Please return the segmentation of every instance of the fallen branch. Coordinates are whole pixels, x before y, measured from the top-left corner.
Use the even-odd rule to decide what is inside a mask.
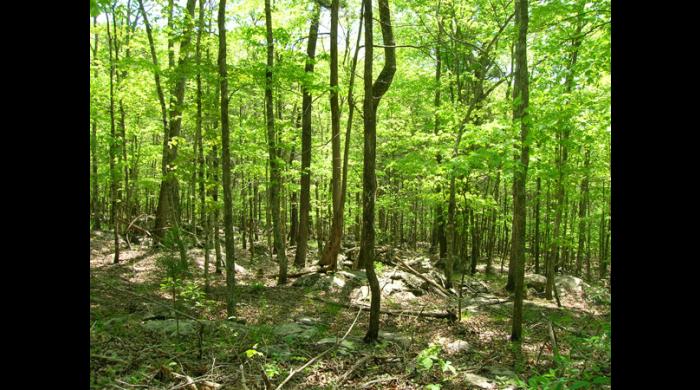
[[[438,293],[444,297],[446,297],[449,295],[453,295],[453,293],[424,276],[408,265],[401,260],[397,258],[396,261],[411,273],[417,276],[425,281],[435,288]]]
[[[122,359],[104,355],[96,354],[91,354],[90,357],[92,358],[96,358],[113,362],[118,363],[127,364],[128,362]]]
[[[481,307],[485,306],[496,305],[509,302],[513,300],[513,298],[509,298],[507,299],[494,301],[492,302],[488,302],[477,305],[477,307]]]
[[[457,318],[456,314],[450,311],[442,312],[431,312],[408,310],[394,311],[392,310],[380,309],[380,313],[384,314],[395,315],[400,315],[405,314],[414,315],[420,317],[445,318],[445,319],[456,320]],[[326,300],[317,297],[313,297],[313,299],[329,304],[333,304],[348,308],[358,308],[367,310],[371,309],[369,305],[354,303],[346,304],[333,301]]]
[[[361,385],[361,388],[367,388],[373,384],[378,383],[387,382],[400,379],[402,377],[400,376],[390,376],[392,377],[384,378],[380,378],[372,380]]]
[[[353,372],[373,356],[369,355],[368,355],[361,358],[346,372],[340,377],[337,383],[338,386],[342,385],[349,377]]]
[[[297,273],[292,274],[288,274],[287,277],[288,279],[292,278],[296,278],[302,276],[315,273],[319,273],[319,271],[317,270],[312,270],[308,271],[305,271]],[[277,274],[272,274],[274,275],[269,275],[268,278],[272,279],[276,279],[280,276]]]
[[[308,361],[307,363],[297,369],[292,369],[286,379],[277,386],[274,390],[279,390],[297,373],[301,371],[318,360],[325,355],[331,351],[337,348],[346,338],[355,325],[361,313],[362,309],[359,309],[355,319],[342,338],[331,347]]]

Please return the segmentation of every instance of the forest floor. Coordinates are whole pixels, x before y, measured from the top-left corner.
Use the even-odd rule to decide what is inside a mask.
[[[276,286],[277,265],[265,252],[251,260],[250,251],[236,247],[236,320],[226,320],[225,276],[214,273],[214,250],[212,254],[210,295],[203,297],[203,249],[190,249],[189,256],[193,262],[191,284],[180,285],[176,307],[158,260],[164,253],[132,243],[132,250],[123,245],[120,264],[113,264],[113,239],[111,233],[97,232],[91,235],[90,335],[91,339],[90,376],[92,389],[276,389],[292,372],[296,373],[282,388],[327,389],[421,389],[610,388],[610,296],[607,287],[586,284],[575,278],[562,279],[559,290],[562,308],[530,288],[524,304],[523,340],[518,350],[510,341],[512,301],[504,290],[507,274],[501,272],[500,259],[495,260],[494,275],[485,275],[481,263],[475,276],[465,275],[462,290],[461,320],[427,317],[429,313],[457,312],[459,294],[452,290],[445,297],[438,289],[417,278],[391,258],[407,264],[438,283],[439,275],[433,270],[427,250],[392,249],[387,263],[376,263],[382,289],[382,309],[391,313],[381,315],[379,344],[369,345],[362,342],[369,319],[368,311],[357,307],[368,304],[365,273],[339,265],[339,272],[329,275],[314,273],[290,279],[286,286]],[[306,263],[318,257],[312,246]],[[303,370],[298,369],[330,348]],[[291,265],[294,250],[287,252]],[[457,273],[455,283],[459,286],[461,274]],[[290,266],[290,274],[300,271]]]

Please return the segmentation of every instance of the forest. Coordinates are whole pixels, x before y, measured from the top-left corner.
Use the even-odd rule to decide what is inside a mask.
[[[90,386],[94,389],[584,389],[611,388],[611,0],[90,0]]]

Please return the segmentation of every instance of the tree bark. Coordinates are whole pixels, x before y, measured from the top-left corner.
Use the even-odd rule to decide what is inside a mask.
[[[298,235],[296,239],[297,245],[294,262],[295,266],[301,268],[305,266],[306,262],[306,255],[308,246],[310,202],[310,171],[312,138],[311,134],[312,104],[312,97],[308,87],[306,85],[302,85],[303,100],[302,105],[302,132],[300,192],[299,218]],[[305,74],[313,74],[320,11],[320,7],[315,1],[309,32],[309,36],[307,44],[307,57],[305,65]]]
[[[235,315],[235,299],[234,295],[235,279],[235,266],[233,222],[233,206],[231,182],[231,170],[229,118],[228,113],[229,99],[226,60],[227,55],[225,21],[226,21],[225,14],[226,0],[220,0],[218,13],[219,42],[218,63],[220,92],[222,143],[222,158],[223,180],[224,208],[224,226],[226,261],[226,291],[227,315],[230,317]]]
[[[187,78],[186,72],[192,35],[195,0],[187,0],[187,20],[180,48],[180,56],[175,72],[175,82],[172,93],[169,117],[169,131],[164,140],[163,157],[163,177],[161,183],[155,223],[154,238],[159,242],[162,238],[170,223],[179,224],[180,217],[177,203],[178,195],[178,182],[175,172],[175,168],[178,150],[177,139],[180,135],[185,90]]]
[[[270,0],[265,0],[265,7],[266,31],[267,53],[267,62],[265,92],[266,123],[268,142],[270,173],[270,210],[272,222],[272,230],[279,269],[279,275],[278,284],[285,284],[287,280],[287,260],[284,240],[281,234],[280,217],[280,209],[281,169],[280,158],[277,143],[274,120],[272,87],[273,79],[274,46],[273,39]]]
[[[522,319],[525,248],[526,216],[526,201],[525,197],[527,173],[529,161],[529,148],[527,141],[529,122],[528,114],[529,96],[529,79],[527,65],[527,32],[529,19],[528,10],[528,0],[515,0],[516,25],[518,33],[516,45],[516,69],[514,85],[514,108],[513,117],[515,124],[520,126],[520,153],[519,160],[514,173],[513,198],[513,224],[512,255],[514,259],[515,275],[515,291],[511,340],[518,343],[522,338]]]
[[[97,121],[94,117],[92,121],[91,146],[91,152],[92,162],[91,169],[92,173],[91,178],[92,191],[91,206],[91,212],[93,219],[93,229],[98,231],[101,227],[101,209],[99,201],[98,169],[97,152]],[[92,60],[95,67],[94,72],[95,80],[99,75],[97,65],[97,58],[99,38],[97,31],[95,31],[95,43],[93,47]],[[96,17],[93,17],[93,25],[96,30],[97,25]]]
[[[380,21],[383,39],[385,56],[385,63],[376,81],[372,84],[373,46],[373,13],[371,0],[364,0],[365,8],[364,12],[365,34],[365,58],[364,81],[365,92],[364,105],[364,152],[363,175],[363,215],[362,236],[360,253],[361,263],[364,263],[371,291],[371,302],[369,328],[363,340],[368,343],[374,343],[378,340],[380,300],[379,284],[374,269],[375,245],[374,216],[375,198],[377,185],[375,169],[376,165],[376,114],[378,105],[382,97],[391,85],[396,69],[395,46],[390,17],[390,12],[388,0],[379,0]]]
[[[331,0],[330,57],[330,91],[332,160],[332,227],[319,264],[323,267],[327,266],[332,270],[337,270],[337,258],[341,243],[342,231],[341,182],[340,130],[340,115],[338,95],[338,47],[337,43],[338,25],[339,0]]]
[[[119,220],[117,196],[117,174],[115,165],[115,161],[117,153],[116,135],[114,111],[114,84],[115,68],[113,56],[113,43],[109,28],[109,18],[106,18],[107,22],[107,27],[109,54],[110,73],[109,82],[110,91],[109,94],[110,106],[109,110],[110,116],[110,132],[109,155],[110,161],[109,165],[110,173],[110,193],[111,207],[110,216],[114,231],[114,246],[115,253],[113,261],[116,265],[119,261],[120,250],[119,245]]]

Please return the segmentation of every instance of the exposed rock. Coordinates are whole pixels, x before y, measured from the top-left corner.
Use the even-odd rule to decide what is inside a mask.
[[[355,301],[369,300],[370,292],[369,287],[367,286],[360,286],[352,291],[351,295],[351,299]]]
[[[467,290],[474,292],[474,291],[480,293],[486,293],[490,290],[489,289],[485,282],[479,280],[473,279],[469,279],[465,280],[464,285],[465,286]]]
[[[409,291],[400,291],[391,295],[392,300],[396,302],[400,302],[411,301],[417,299],[416,295]]]
[[[238,264],[235,264],[235,273],[237,274],[244,275],[248,275],[249,273],[244,267]]]
[[[406,291],[406,287],[404,283],[400,280],[395,280],[387,279],[382,278],[379,282],[381,289],[382,295],[386,296],[390,296],[396,292]]]
[[[312,274],[303,275],[295,280],[292,284],[292,286],[297,287],[312,287],[316,285],[322,277],[327,275],[322,275],[318,273],[310,273]]]
[[[469,343],[463,340],[453,340],[442,336],[437,339],[437,343],[441,345],[443,349],[448,355],[452,355],[463,352],[467,351],[469,348]]]
[[[542,275],[536,274],[526,274],[524,277],[525,283],[528,288],[532,287],[539,292],[544,292],[546,285],[546,277]]]
[[[341,275],[347,278],[348,279],[356,279],[360,281],[364,281],[367,280],[366,272],[365,271],[357,270],[344,270],[336,272],[336,275]]]
[[[312,326],[317,325],[319,322],[319,320],[307,317],[302,317],[298,319],[297,322],[303,325]]]
[[[487,368],[489,372],[491,372],[494,376],[511,377],[515,377],[516,375],[514,372],[506,368],[501,367],[497,367],[493,366],[495,367],[489,367]]]
[[[471,373],[464,373],[463,376],[464,380],[474,386],[480,389],[495,389],[496,385],[490,379]]]
[[[398,271],[391,272],[389,277],[394,280],[400,280],[406,285],[407,289],[415,295],[420,296],[424,294],[425,290],[421,286],[426,282],[415,275],[404,271],[396,270]]]
[[[308,339],[313,337],[319,332],[316,328],[312,326],[302,325],[295,323],[286,323],[276,327],[273,332],[279,336],[288,337]]]
[[[555,277],[555,283],[558,288],[563,292],[579,296],[584,296],[584,287],[589,287],[582,279],[569,275],[561,275]]]
[[[381,331],[379,331],[379,338],[390,341],[405,347],[409,346],[411,341],[410,337],[401,334]]]

